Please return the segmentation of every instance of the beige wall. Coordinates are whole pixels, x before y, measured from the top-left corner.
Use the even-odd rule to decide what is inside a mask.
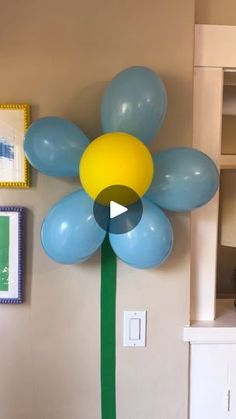
[[[178,145],[190,145],[192,136],[192,69],[194,0],[152,0],[145,2],[134,0],[119,1],[112,0],[88,1],[70,0],[24,0],[10,1],[0,0],[2,19],[0,29],[0,99],[2,103],[26,102],[32,106],[32,119],[47,115],[62,115],[78,123],[91,138],[100,133],[99,118],[99,105],[102,91],[107,81],[118,71],[130,65],[139,64],[149,66],[161,74],[166,84],[169,98],[169,109],[167,119],[160,135],[154,144],[154,148]],[[32,189],[27,191],[1,190],[1,204],[19,204],[27,207],[26,275],[26,303],[21,306],[0,305],[0,419],[100,419],[99,336],[99,300],[100,272],[99,255],[90,262],[79,266],[61,266],[54,263],[43,253],[39,240],[39,231],[42,218],[56,200],[77,188],[77,181],[51,179],[32,171]],[[117,419],[187,419],[188,346],[181,341],[182,328],[189,320],[189,232],[188,217],[184,215],[172,215],[175,237],[174,252],[162,268],[149,271],[137,271],[119,262],[118,269],[117,314]],[[148,309],[148,348],[132,349],[122,347],[122,312],[126,309]]]
[[[236,4],[235,0],[195,0],[196,8],[196,12],[195,19],[196,23],[212,24],[223,25],[236,25]]]

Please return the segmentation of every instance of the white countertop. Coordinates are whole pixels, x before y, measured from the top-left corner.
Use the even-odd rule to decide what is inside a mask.
[[[218,299],[216,303],[216,319],[211,321],[196,321],[192,322],[190,326],[184,327],[183,334],[183,339],[185,342],[196,343],[236,343],[236,309],[234,306],[234,300],[230,299]]]

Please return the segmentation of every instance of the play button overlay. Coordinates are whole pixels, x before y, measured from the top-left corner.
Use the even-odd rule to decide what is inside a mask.
[[[106,232],[108,229],[111,234],[124,234],[134,229],[141,219],[143,210],[142,201],[135,191],[125,186],[119,185],[115,185],[104,189],[97,197],[95,201],[93,210],[96,221]]]
[[[110,203],[110,217],[111,219],[116,217],[128,211],[128,208],[121,205],[116,202],[112,201]]]

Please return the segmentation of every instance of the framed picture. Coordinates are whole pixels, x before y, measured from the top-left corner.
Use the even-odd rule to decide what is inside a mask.
[[[20,207],[4,207],[0,207],[0,303],[19,304],[23,302],[23,226],[24,208]]]
[[[23,147],[24,135],[29,123],[29,106],[25,104],[0,104],[0,187],[11,188],[29,188],[29,166],[24,154]]]

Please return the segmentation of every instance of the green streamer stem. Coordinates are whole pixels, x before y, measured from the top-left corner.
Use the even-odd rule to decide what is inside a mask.
[[[116,419],[116,257],[110,245],[109,238],[107,236],[102,246],[101,259],[101,336],[101,419]]]

